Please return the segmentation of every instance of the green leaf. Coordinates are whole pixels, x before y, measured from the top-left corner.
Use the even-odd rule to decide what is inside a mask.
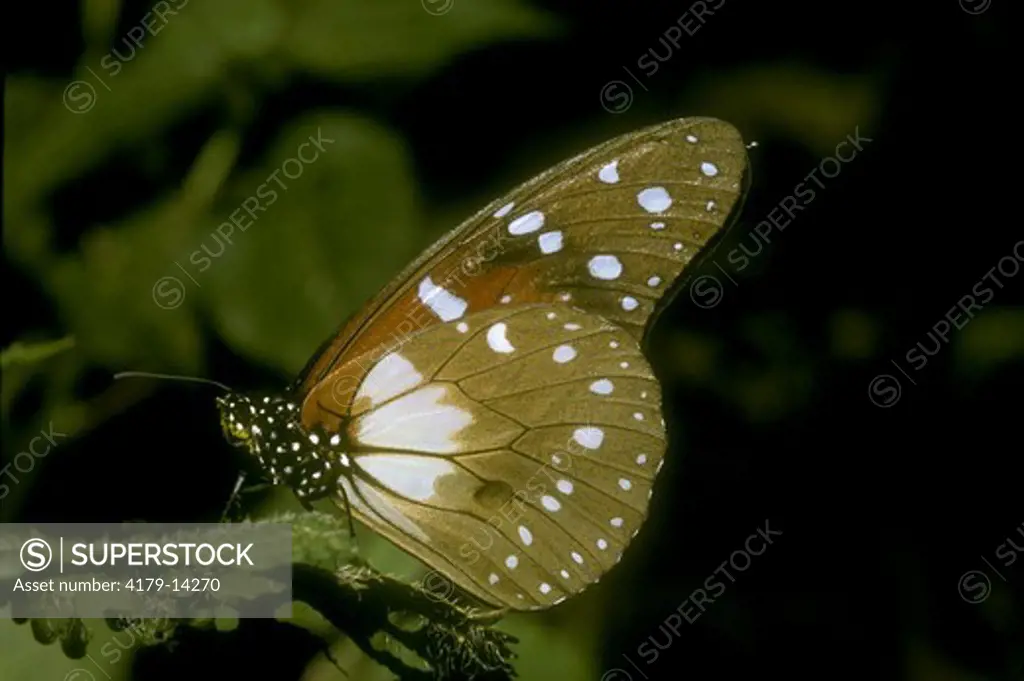
[[[214,227],[182,263],[202,287],[202,299],[219,334],[238,352],[290,374],[300,369],[319,343],[415,255],[417,210],[413,175],[402,144],[391,132],[366,119],[344,114],[320,114],[299,121],[269,149],[258,168],[232,180],[207,227]],[[312,161],[307,163],[297,160],[300,155]]]
[[[5,369],[15,365],[31,364],[43,361],[74,346],[74,338],[70,336],[54,341],[35,343],[27,343],[17,342],[13,343],[0,354],[0,368]]]
[[[553,18],[534,9],[519,0],[381,0],[305,0],[292,4],[296,15],[282,44],[284,54],[296,65],[330,78],[344,79],[377,77],[394,74],[426,75],[460,52],[501,40],[552,35],[558,27]]]
[[[195,373],[202,365],[199,331],[191,298],[198,289],[175,265],[195,240],[190,230],[197,217],[179,202],[161,203],[135,215],[117,227],[96,229],[83,238],[80,253],[59,258],[54,264],[41,270],[67,328],[71,329],[81,350],[100,363],[119,369],[171,370]]]

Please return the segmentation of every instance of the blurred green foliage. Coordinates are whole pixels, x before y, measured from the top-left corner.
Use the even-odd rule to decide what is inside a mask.
[[[394,129],[355,110],[336,109],[303,112],[282,126],[268,145],[242,161],[243,138],[266,93],[303,74],[339,84],[426,78],[459,54],[492,41],[551,35],[558,25],[550,16],[514,0],[467,4],[444,18],[430,15],[417,1],[277,2],[270,0],[175,3],[180,9],[162,22],[147,14],[138,24],[153,28],[134,44],[117,32],[122,23],[120,3],[94,0],[82,3],[85,49],[74,75],[74,84],[17,73],[7,83],[4,236],[7,258],[40,284],[70,336],[65,340],[32,344],[33,331],[3,353],[5,421],[12,402],[33,375],[43,374],[47,383],[40,410],[79,435],[96,417],[75,396],[76,380],[91,365],[204,374],[203,319],[236,353],[288,376],[298,370],[318,343],[424,246],[422,210],[407,147]],[[161,177],[161,189],[152,200],[87,226],[70,247],[59,244],[52,202],[63,188],[102,172],[112,161],[127,162],[139,175]],[[0,625],[1,666],[4,678],[61,678],[81,668],[80,681],[96,676],[127,679],[127,663],[110,664],[96,652],[130,634],[93,626],[92,658],[72,661],[30,642],[26,630]],[[197,110],[227,101],[228,112],[179,177],[160,176],[169,157],[161,140]],[[405,556],[367,538],[363,547],[384,570],[417,569]],[[391,677],[354,649],[340,655],[362,679]],[[221,227],[262,186],[261,209],[244,227]],[[320,658],[311,678],[339,678],[339,672]],[[320,147],[306,145],[297,164],[299,146],[312,138]],[[52,358],[74,346],[75,352],[61,360]],[[302,622],[315,629],[315,616]]]
[[[459,52],[489,40],[549,33],[554,23],[544,15],[512,1],[467,7],[440,20],[413,2],[303,2],[291,4],[264,2],[189,3],[154,35],[147,35],[134,57],[113,77],[99,65],[113,43],[123,57],[135,48],[112,35],[116,13],[102,3],[86,3],[92,42],[76,75],[89,84],[76,91],[89,109],[75,114],[61,104],[61,83],[14,77],[8,83],[7,111],[8,165],[5,210],[7,256],[39,278],[85,354],[109,366],[143,366],[195,373],[203,369],[197,317],[206,313],[238,352],[285,371],[295,372],[318,341],[417,251],[417,194],[406,151],[396,132],[353,111],[311,112],[289,123],[274,142],[246,167],[238,167],[242,130],[259,103],[260,90],[305,71],[338,80],[426,76]],[[154,150],[151,143],[192,111],[222,97],[227,87],[237,109],[208,140],[185,175],[169,185],[153,203],[115,221],[88,230],[72,253],[54,253],[49,203],[62,184],[98,170],[114,156],[129,151],[143,167]],[[267,208],[251,232],[238,231],[215,267],[200,276],[188,257],[205,245],[216,253],[213,231],[287,159],[294,158],[299,143],[319,130],[335,142],[292,182],[279,175],[280,202]],[[186,288],[181,309],[162,310],[146,292],[162,276],[177,276]],[[238,79],[239,70],[253,75],[249,83]],[[176,265],[190,268],[194,283]]]

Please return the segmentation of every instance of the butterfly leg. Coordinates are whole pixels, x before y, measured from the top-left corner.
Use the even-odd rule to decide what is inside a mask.
[[[245,472],[241,472],[235,484],[226,506],[222,514],[219,522],[223,523],[228,522],[232,510],[237,501],[238,501],[241,489],[245,482],[247,475]]]
[[[339,485],[338,488],[341,492],[341,495],[344,502],[345,511],[351,543],[352,560],[350,562],[355,565],[360,565],[367,566],[368,564],[363,560],[359,554],[359,549],[358,538],[356,534],[350,503],[345,485]]]
[[[343,485],[338,488],[341,490],[343,499],[345,504],[345,509],[347,520],[350,537],[356,550],[358,549],[358,545],[349,501],[347,494]]]

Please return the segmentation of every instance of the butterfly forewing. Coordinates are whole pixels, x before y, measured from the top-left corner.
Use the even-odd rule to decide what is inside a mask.
[[[498,305],[549,302],[569,305],[602,315],[641,338],[660,302],[687,265],[724,226],[742,196],[747,168],[745,147],[737,130],[725,122],[708,118],[680,119],[625,135],[598,146],[551,169],[483,209],[423,255],[341,329],[336,338],[311,360],[295,389],[301,395],[313,390],[344,360],[370,352],[381,357],[415,331]],[[303,417],[313,422],[320,416],[307,410]]]
[[[434,326],[412,336],[403,346],[374,362],[349,401],[346,432],[356,470],[353,480],[339,479],[357,517],[482,600],[517,609],[547,608],[593,583],[617,562],[645,517],[653,477],[660,466],[665,446],[659,387],[633,336],[599,316],[562,306],[535,304],[502,306]]]

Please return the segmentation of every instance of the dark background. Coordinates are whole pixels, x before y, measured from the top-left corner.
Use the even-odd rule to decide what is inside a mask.
[[[221,437],[210,390],[190,386],[109,379],[125,368],[208,376],[241,389],[284,387],[323,338],[423,248],[477,208],[544,168],[609,137],[677,116],[710,115],[730,121],[759,146],[751,151],[753,183],[742,218],[700,273],[719,276],[722,296],[706,309],[683,293],[662,317],[651,338],[650,358],[664,385],[671,451],[652,500],[651,518],[618,567],[589,592],[541,615],[510,617],[503,626],[521,636],[519,672],[526,679],[752,678],[1024,679],[1023,554],[1007,566],[995,553],[1009,539],[1024,547],[1019,465],[1024,347],[1023,274],[1004,276],[991,301],[916,371],[905,355],[919,343],[934,351],[929,332],[1024,236],[1014,202],[1020,124],[1008,62],[1010,2],[951,0],[896,8],[881,3],[725,3],[678,46],[658,41],[689,9],[689,2],[457,2],[437,17],[415,0],[189,3],[111,77],[98,64],[150,10],[145,2],[22,5],[5,92],[4,214],[6,327],[4,356],[3,465],[49,424],[67,436],[12,486],[0,509],[3,521],[213,521],[221,514],[239,462]],[[192,635],[172,652],[152,651],[101,668],[114,679],[341,678],[289,623],[249,622],[229,633]],[[320,124],[340,141],[210,267],[173,310],[154,305],[153,282],[171,275],[229,214]],[[871,140],[743,270],[721,275],[730,249],[759,247],[751,230],[854,130]],[[673,631],[659,626],[765,521],[782,534],[697,620]],[[27,628],[0,622],[0,677],[57,680],[81,664],[34,642]],[[61,95],[78,78],[95,85],[94,105],[86,112],[69,111]],[[603,88],[619,79],[632,89],[627,109],[611,112]],[[348,648],[350,679],[388,678]],[[651,48],[663,57],[649,76],[636,63]],[[379,546],[382,570],[406,567]],[[976,575],[960,590],[961,577],[973,569],[988,574],[989,592]],[[98,628],[91,654],[111,635]],[[253,512],[283,503],[268,497]]]

